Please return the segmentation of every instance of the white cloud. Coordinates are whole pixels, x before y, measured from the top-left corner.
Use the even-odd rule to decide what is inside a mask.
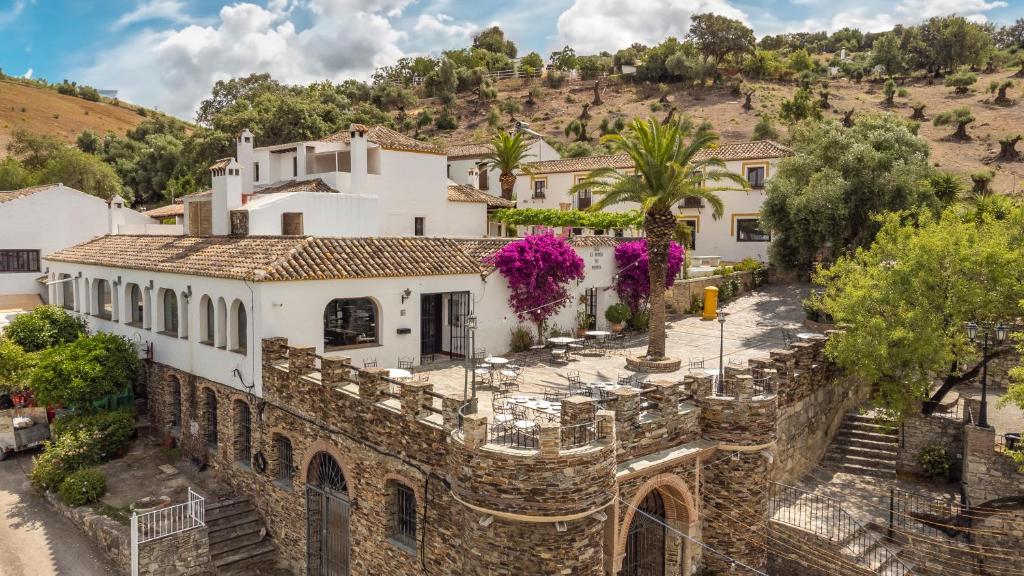
[[[420,14],[413,27],[417,51],[424,52],[429,52],[435,49],[444,49],[456,46],[466,46],[478,28],[475,24],[455,21],[452,17],[445,14]]]
[[[33,70],[32,68],[28,68],[28,70],[24,73],[22,77],[26,79],[31,79],[33,75]]]
[[[998,0],[990,2],[983,0],[902,0],[895,9],[901,20],[922,20],[937,16],[942,16],[955,13],[980,19],[985,22],[982,12],[1008,6],[1006,2]]]
[[[8,24],[16,20],[24,10],[26,3],[24,0],[15,0],[7,10],[0,10],[0,26]]]
[[[135,9],[120,16],[112,25],[113,30],[117,30],[136,23],[154,20],[164,20],[176,23],[192,23],[194,20],[184,12],[185,3],[180,0],[150,0],[138,4]]]
[[[368,77],[375,67],[393,62],[403,55],[398,45],[406,36],[394,28],[386,15],[407,5],[404,0],[374,0],[368,3],[349,0],[310,0],[307,5],[313,16],[311,25],[300,30],[291,20],[288,2],[277,2],[269,9],[245,3],[222,7],[215,23],[208,25],[190,25],[180,29],[144,30],[130,37],[122,44],[98,55],[93,64],[75,72],[74,77],[87,84],[119,90],[126,100],[152,105],[180,117],[191,118],[200,99],[207,96],[215,81],[257,72],[269,72],[274,78],[287,83],[305,83],[325,79],[340,80],[351,77]],[[339,13],[346,4],[359,10]]]
[[[634,42],[657,43],[669,36],[681,38],[688,32],[691,14],[711,12],[741,20],[747,21],[745,13],[729,4],[726,0],[651,0],[640,2],[629,0],[575,0],[574,4],[559,16],[557,26],[558,35],[557,40],[558,45],[570,45],[579,53],[592,53],[604,50],[613,51],[627,46]]]

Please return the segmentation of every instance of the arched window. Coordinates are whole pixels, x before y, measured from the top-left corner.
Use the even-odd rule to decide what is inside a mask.
[[[213,301],[207,294],[201,297],[200,306],[200,333],[201,335],[200,342],[212,346],[215,342],[215,309]]]
[[[252,459],[251,432],[251,417],[249,405],[244,400],[237,400],[235,403],[235,454],[237,462],[244,467],[250,467]]]
[[[212,389],[206,388],[205,393],[206,433],[206,443],[209,450],[216,450],[218,443],[218,404],[216,396]]]
[[[163,312],[163,320],[162,331],[169,335],[178,336],[178,307],[177,296],[173,290],[165,289],[163,292],[162,302]]]
[[[95,286],[96,308],[96,316],[106,319],[112,319],[113,315],[113,304],[110,284],[107,280],[101,279],[97,279]]]
[[[136,284],[132,283],[127,286],[128,302],[128,314],[126,314],[128,320],[128,324],[136,326],[143,326],[144,310],[142,289]]]
[[[369,298],[357,298],[353,299],[334,299],[327,306],[324,313],[324,337],[325,349],[378,344],[378,309],[374,301]]]
[[[66,274],[60,274],[59,278],[61,281],[62,307],[68,310],[73,310],[75,301],[74,298],[74,280],[72,280],[70,275]]]
[[[244,305],[240,300],[237,299],[232,302],[230,312],[229,349],[244,354],[246,353],[247,337],[247,317]]]
[[[389,508],[390,522],[388,535],[391,540],[401,546],[414,551],[416,547],[416,532],[417,528],[416,505],[416,496],[414,490],[407,485],[396,481],[392,481],[388,483],[390,490],[390,499]]]
[[[295,470],[293,448],[290,439],[283,435],[275,433],[273,443],[274,450],[273,459],[273,471],[275,480],[283,487],[291,489]]]
[[[170,406],[171,426],[172,434],[176,436],[180,435],[182,419],[182,400],[181,381],[175,376],[171,376],[170,381],[171,391]]]

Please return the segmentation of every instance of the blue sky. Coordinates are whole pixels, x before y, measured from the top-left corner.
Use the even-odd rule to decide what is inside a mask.
[[[285,82],[308,82],[321,79],[367,78],[373,68],[405,56],[467,45],[473,33],[491,24],[500,24],[524,53],[533,49],[545,55],[567,43],[583,53],[617,49],[635,41],[654,43],[669,35],[685,35],[690,14],[711,11],[746,21],[758,36],[788,31],[834,30],[847,25],[875,31],[954,12],[976,19],[1006,24],[1024,16],[1024,0],[501,0],[253,0],[231,3],[207,0],[0,0],[0,68],[10,75],[30,75],[56,81],[66,78],[120,91],[123,98],[191,119],[196,105],[216,80],[256,72],[268,72]]]

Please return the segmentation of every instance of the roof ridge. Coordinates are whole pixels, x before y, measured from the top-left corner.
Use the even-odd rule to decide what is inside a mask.
[[[313,236],[305,236],[300,243],[294,246],[285,253],[267,265],[262,269],[257,268],[253,270],[254,279],[259,282],[276,271],[301,250],[306,248],[317,238]]]

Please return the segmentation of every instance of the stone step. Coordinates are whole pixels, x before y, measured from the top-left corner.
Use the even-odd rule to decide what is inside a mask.
[[[894,446],[898,446],[899,442],[898,436],[861,431],[851,430],[844,430],[840,429],[836,435],[836,439],[850,439],[863,440],[880,443],[888,444]]]
[[[893,449],[886,449],[873,446],[867,446],[856,444],[833,444],[828,451],[829,454],[848,455],[877,459],[883,461],[895,463],[897,459],[897,451]]]
[[[840,427],[840,431],[848,431],[865,432],[889,436],[898,437],[898,430],[890,427],[878,424],[844,420]]]
[[[216,508],[212,510],[207,509],[205,518],[208,523],[214,523],[227,518],[241,514],[256,511],[251,502],[247,501],[237,502]]]
[[[826,456],[831,461],[843,464],[852,464],[868,468],[887,469],[895,470],[895,460],[886,461],[871,457],[866,457],[854,454],[844,453],[832,453]]]
[[[246,513],[235,515],[213,522],[207,522],[207,526],[211,537],[216,533],[247,525],[253,523],[262,524],[262,519],[254,510]]]
[[[275,552],[274,546],[268,541],[262,541],[257,543],[248,545],[234,550],[228,554],[213,559],[213,563],[218,569],[217,573],[222,574],[224,570],[237,568],[243,564],[251,561],[268,559],[272,557]]]
[[[893,427],[891,421],[884,420],[870,414],[863,414],[851,413],[844,416],[844,421],[877,425],[881,425],[887,427]]]
[[[257,527],[257,529],[239,534],[229,538],[210,544],[210,553],[212,557],[220,557],[246,546],[252,545],[263,541],[266,537],[261,531],[261,527]]]
[[[208,503],[206,506],[207,511],[217,510],[221,508],[232,506],[236,504],[250,501],[249,497],[243,496],[223,499]]]
[[[865,437],[866,433],[840,433],[835,436],[832,446],[852,446],[894,452],[898,451],[899,443],[898,439],[887,436]]]
[[[828,462],[828,467],[834,470],[855,475],[868,476],[873,476],[883,478],[896,478],[896,473],[895,469],[890,470],[886,469],[869,468],[850,463]]]

